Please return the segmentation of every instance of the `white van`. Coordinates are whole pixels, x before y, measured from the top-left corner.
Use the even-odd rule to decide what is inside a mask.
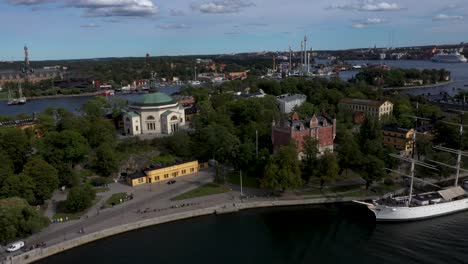
[[[23,241],[17,241],[19,242],[15,242],[10,245],[6,250],[6,251],[11,252],[17,251],[17,250],[21,249],[25,245]]]

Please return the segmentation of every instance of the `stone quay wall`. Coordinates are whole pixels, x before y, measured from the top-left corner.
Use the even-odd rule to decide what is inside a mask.
[[[271,207],[292,206],[332,203],[347,202],[355,200],[365,200],[376,199],[379,197],[332,197],[328,198],[301,199],[295,200],[279,200],[257,201],[250,201],[238,203],[226,203],[218,206],[192,210],[184,212],[161,216],[121,225],[102,230],[94,233],[84,235],[80,237],[62,242],[58,244],[52,245],[45,248],[39,248],[14,256],[10,257],[2,262],[4,264],[24,264],[33,262],[39,260],[75,247],[89,243],[103,238],[138,229],[174,221],[212,214],[221,214],[232,213],[247,209]]]

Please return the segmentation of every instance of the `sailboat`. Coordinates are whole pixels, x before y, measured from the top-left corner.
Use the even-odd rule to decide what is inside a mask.
[[[19,83],[18,94],[19,95],[18,98],[13,97],[12,94],[11,90],[9,88],[9,92],[8,105],[20,105],[25,104],[27,100],[26,97],[23,96],[22,91],[21,83]]]
[[[410,163],[411,165],[410,176],[396,171],[392,171],[404,176],[411,178],[409,196],[383,198],[378,200],[374,200],[370,203],[359,201],[353,201],[367,206],[374,214],[377,221],[409,221],[425,219],[458,212],[468,209],[468,196],[466,191],[462,187],[458,186],[458,179],[461,170],[466,171],[460,168],[462,156],[468,157],[468,153],[457,150],[439,146],[436,146],[435,149],[455,154],[457,154],[457,161],[456,166],[453,166],[439,162],[433,161],[434,163],[456,169],[455,183],[453,187],[445,188],[438,187],[442,190],[418,194],[413,194],[413,188],[414,180],[422,180],[414,177],[415,165],[418,165],[432,169],[436,169],[435,166],[416,160],[414,158],[408,158],[396,155],[391,155],[394,157]],[[460,138],[463,133],[463,124],[456,124],[460,126]],[[413,133],[413,145],[416,139],[416,133]]]

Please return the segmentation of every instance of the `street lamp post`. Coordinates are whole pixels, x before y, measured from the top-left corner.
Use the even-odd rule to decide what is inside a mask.
[[[256,157],[258,160],[258,130],[256,130]]]
[[[240,169],[240,189],[241,197],[243,197],[243,193],[242,180],[242,172]]]

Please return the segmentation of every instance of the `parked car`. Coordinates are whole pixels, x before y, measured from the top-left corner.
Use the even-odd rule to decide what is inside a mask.
[[[174,180],[169,180],[167,184],[171,185],[172,184],[176,183],[176,181]]]
[[[15,242],[10,245],[6,250],[6,251],[11,252],[17,251],[17,250],[21,249],[25,245],[23,241],[17,241],[19,242]]]

